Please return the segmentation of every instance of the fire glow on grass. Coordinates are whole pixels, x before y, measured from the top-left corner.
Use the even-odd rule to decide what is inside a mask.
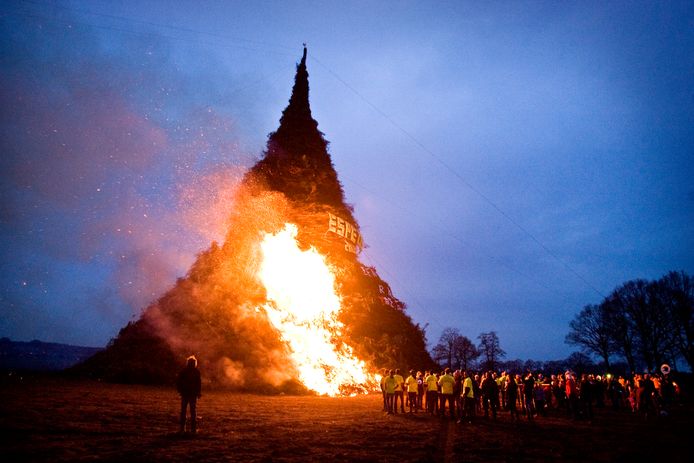
[[[295,224],[285,224],[285,229],[275,234],[265,234],[261,243],[262,259],[259,276],[266,289],[268,301],[264,308],[270,321],[279,331],[283,340],[288,345],[291,357],[298,372],[300,381],[309,389],[323,395],[333,396],[358,392],[366,392],[375,386],[375,377],[367,372],[364,362],[354,356],[351,347],[339,341],[343,324],[336,319],[342,304],[335,288],[335,279],[323,256],[313,248],[303,251],[299,248],[296,238],[298,230]]]

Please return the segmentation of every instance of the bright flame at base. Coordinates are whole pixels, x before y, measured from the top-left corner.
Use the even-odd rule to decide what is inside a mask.
[[[285,224],[285,228],[276,234],[265,234],[261,247],[263,257],[259,272],[259,276],[266,289],[269,302],[264,307],[271,322],[280,332],[282,338],[288,345],[291,357],[298,371],[300,381],[309,389],[321,394],[333,396],[346,393],[365,392],[374,388],[377,383],[375,377],[367,372],[364,362],[354,357],[351,347],[339,341],[343,324],[337,320],[341,301],[335,290],[335,279],[324,259],[313,247],[304,252],[299,248],[296,239],[298,230],[295,224]]]

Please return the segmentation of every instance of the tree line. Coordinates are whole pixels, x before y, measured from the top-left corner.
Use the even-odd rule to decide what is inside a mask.
[[[477,337],[477,345],[467,336],[462,335],[457,328],[448,327],[443,330],[438,342],[433,348],[431,354],[432,358],[440,368],[449,368],[453,370],[470,371],[494,371],[523,372],[528,371],[539,372],[563,372],[567,370],[595,373],[601,373],[600,368],[589,356],[581,352],[574,352],[565,359],[547,361],[512,359],[505,359],[507,353],[500,347],[500,339],[495,331],[480,333]]]
[[[642,368],[652,371],[665,362],[676,368],[678,361],[683,360],[694,371],[694,290],[691,277],[682,271],[671,271],[658,280],[651,281],[639,279],[629,281],[619,286],[599,303],[586,305],[569,324],[570,329],[565,339],[568,344],[575,345],[587,354],[598,356],[609,370],[615,358],[626,362],[631,373]]]
[[[457,328],[444,328],[438,343],[432,350],[432,359],[442,367],[446,367],[456,370],[468,371],[470,369],[479,367],[485,370],[495,370],[506,353],[500,346],[499,338],[495,331],[481,333],[477,338],[479,342],[476,346],[469,338],[461,334]]]
[[[600,304],[588,304],[571,320],[565,342],[578,347],[581,352],[575,352],[565,359],[548,361],[522,360],[503,360],[507,353],[500,347],[499,337],[495,331],[479,334],[476,344],[456,328],[445,328],[431,352],[432,359],[440,366],[458,370],[561,371],[569,370],[591,372],[618,370],[628,373],[642,370],[655,371],[665,362],[676,369],[678,362],[683,361],[694,371],[694,290],[691,277],[683,271],[671,271],[658,280],[651,281],[640,279],[629,281],[617,287]],[[594,363],[593,356],[601,360],[600,366]]]

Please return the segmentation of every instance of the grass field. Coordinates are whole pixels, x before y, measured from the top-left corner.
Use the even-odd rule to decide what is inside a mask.
[[[534,422],[512,423],[506,413],[501,413],[496,423],[479,418],[474,424],[457,424],[422,414],[389,416],[381,412],[381,395],[340,398],[293,396],[261,396],[218,391],[204,392],[198,406],[198,435],[178,435],[178,397],[173,390],[159,387],[131,386],[67,380],[55,377],[4,377],[0,383],[0,410],[1,460],[5,462],[71,462],[94,461],[132,462],[192,461],[200,462],[255,461],[379,461],[383,462],[442,461],[508,462],[537,461],[688,461],[694,449],[691,407],[680,406],[668,416],[649,422],[625,412],[598,410],[592,423],[569,420],[559,411]]]

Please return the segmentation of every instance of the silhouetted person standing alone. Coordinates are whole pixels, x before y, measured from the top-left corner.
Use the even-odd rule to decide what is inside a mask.
[[[200,373],[197,367],[197,359],[193,356],[188,357],[186,367],[182,369],[177,378],[176,386],[181,398],[180,429],[181,433],[185,432],[186,414],[189,405],[191,418],[190,425],[190,431],[196,434],[196,405],[197,399],[201,397],[201,378]]]

